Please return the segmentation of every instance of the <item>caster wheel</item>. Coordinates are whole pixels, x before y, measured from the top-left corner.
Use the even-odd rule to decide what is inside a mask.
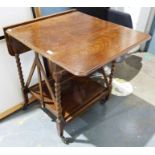
[[[106,102],[106,98],[104,98],[100,100],[100,103],[101,105],[105,103]]]
[[[41,108],[44,109],[45,109],[45,106],[41,104]]]
[[[62,140],[64,144],[69,144],[69,139],[64,137],[61,137]]]
[[[107,103],[106,102],[109,98],[109,96],[105,96],[107,97],[102,98],[100,103],[103,104]]]
[[[51,120],[52,122],[56,122],[55,119],[52,118]]]
[[[41,101],[40,100],[41,108],[44,109],[45,109],[45,103]]]
[[[22,108],[22,110],[26,111],[27,110],[27,106],[25,104]]]

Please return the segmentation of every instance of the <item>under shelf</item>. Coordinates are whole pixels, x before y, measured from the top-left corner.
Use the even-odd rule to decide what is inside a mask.
[[[89,78],[83,77],[85,78],[79,78],[79,77],[71,80],[68,84],[67,86],[63,85],[63,89],[65,86],[65,88],[61,93],[61,99],[62,111],[64,119],[66,122],[70,121],[84,111],[90,106],[94,103],[99,100],[108,93],[108,89],[100,85],[100,84],[93,80]],[[47,109],[51,112],[56,116],[57,116],[57,113],[56,108],[50,96],[47,88],[44,81],[42,82],[43,88],[43,95],[45,104]],[[30,93],[38,99],[40,100],[41,98],[39,91],[39,87],[38,84],[31,87],[30,88]],[[49,80],[51,84],[52,85],[53,85],[52,80]]]

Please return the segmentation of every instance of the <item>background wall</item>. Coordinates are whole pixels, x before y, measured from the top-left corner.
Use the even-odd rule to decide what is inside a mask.
[[[2,112],[8,109],[22,101],[22,96],[20,90],[19,92],[20,88],[18,77],[17,70],[14,57],[11,57],[8,53],[5,40],[1,40],[0,43],[0,112]],[[28,20],[33,18],[31,8],[25,8],[19,7],[21,8],[0,8],[0,35],[2,35],[3,34],[2,27],[7,25]],[[24,70],[24,73],[27,77],[28,70],[28,66],[29,68],[32,62],[32,57],[33,59],[32,53],[27,53],[22,56],[22,62]]]
[[[153,7],[114,7],[114,9],[125,12],[129,13],[131,15],[133,23],[133,29],[135,29],[135,30],[144,32],[149,33],[150,31],[153,19],[154,9]],[[140,48],[141,51],[144,51],[145,49],[145,47],[146,43],[145,43],[140,46],[136,46],[138,47],[134,49],[137,50]]]
[[[57,13],[61,12],[66,11],[69,9],[72,9],[68,7],[41,7],[41,15],[44,16],[49,15],[53,13]]]
[[[153,54],[155,55],[155,17],[154,15],[153,24],[152,25],[150,34],[152,35],[152,38],[148,46],[148,51]]]
[[[148,22],[150,14],[152,8],[150,7],[113,7],[113,9],[118,10],[120,11],[129,13],[131,15],[133,23],[133,28],[136,30],[140,31],[145,32],[146,29],[148,25]]]

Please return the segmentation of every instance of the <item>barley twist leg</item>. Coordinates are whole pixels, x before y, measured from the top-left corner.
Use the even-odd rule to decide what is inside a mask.
[[[15,54],[15,57],[18,70],[18,74],[20,81],[22,93],[24,100],[23,110],[24,109],[25,109],[28,103],[28,92],[26,87],[25,86],[24,79],[23,75],[22,68],[20,60],[19,54]]]

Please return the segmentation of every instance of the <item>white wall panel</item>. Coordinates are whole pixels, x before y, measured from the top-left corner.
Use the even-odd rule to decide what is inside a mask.
[[[23,99],[22,100],[22,95],[20,90],[20,86],[17,69],[16,67],[15,58],[9,55],[7,49],[5,40],[1,40],[0,43],[0,112],[2,112],[21,102]],[[14,24],[20,22],[26,21],[27,20],[32,19],[32,15],[31,8],[21,7],[19,8],[0,8],[0,35],[2,35],[3,34],[2,29],[2,27],[7,25],[10,24]],[[24,54],[21,57],[23,68],[25,76],[27,76],[29,68],[30,68],[32,61],[33,57],[33,53],[31,52]]]

